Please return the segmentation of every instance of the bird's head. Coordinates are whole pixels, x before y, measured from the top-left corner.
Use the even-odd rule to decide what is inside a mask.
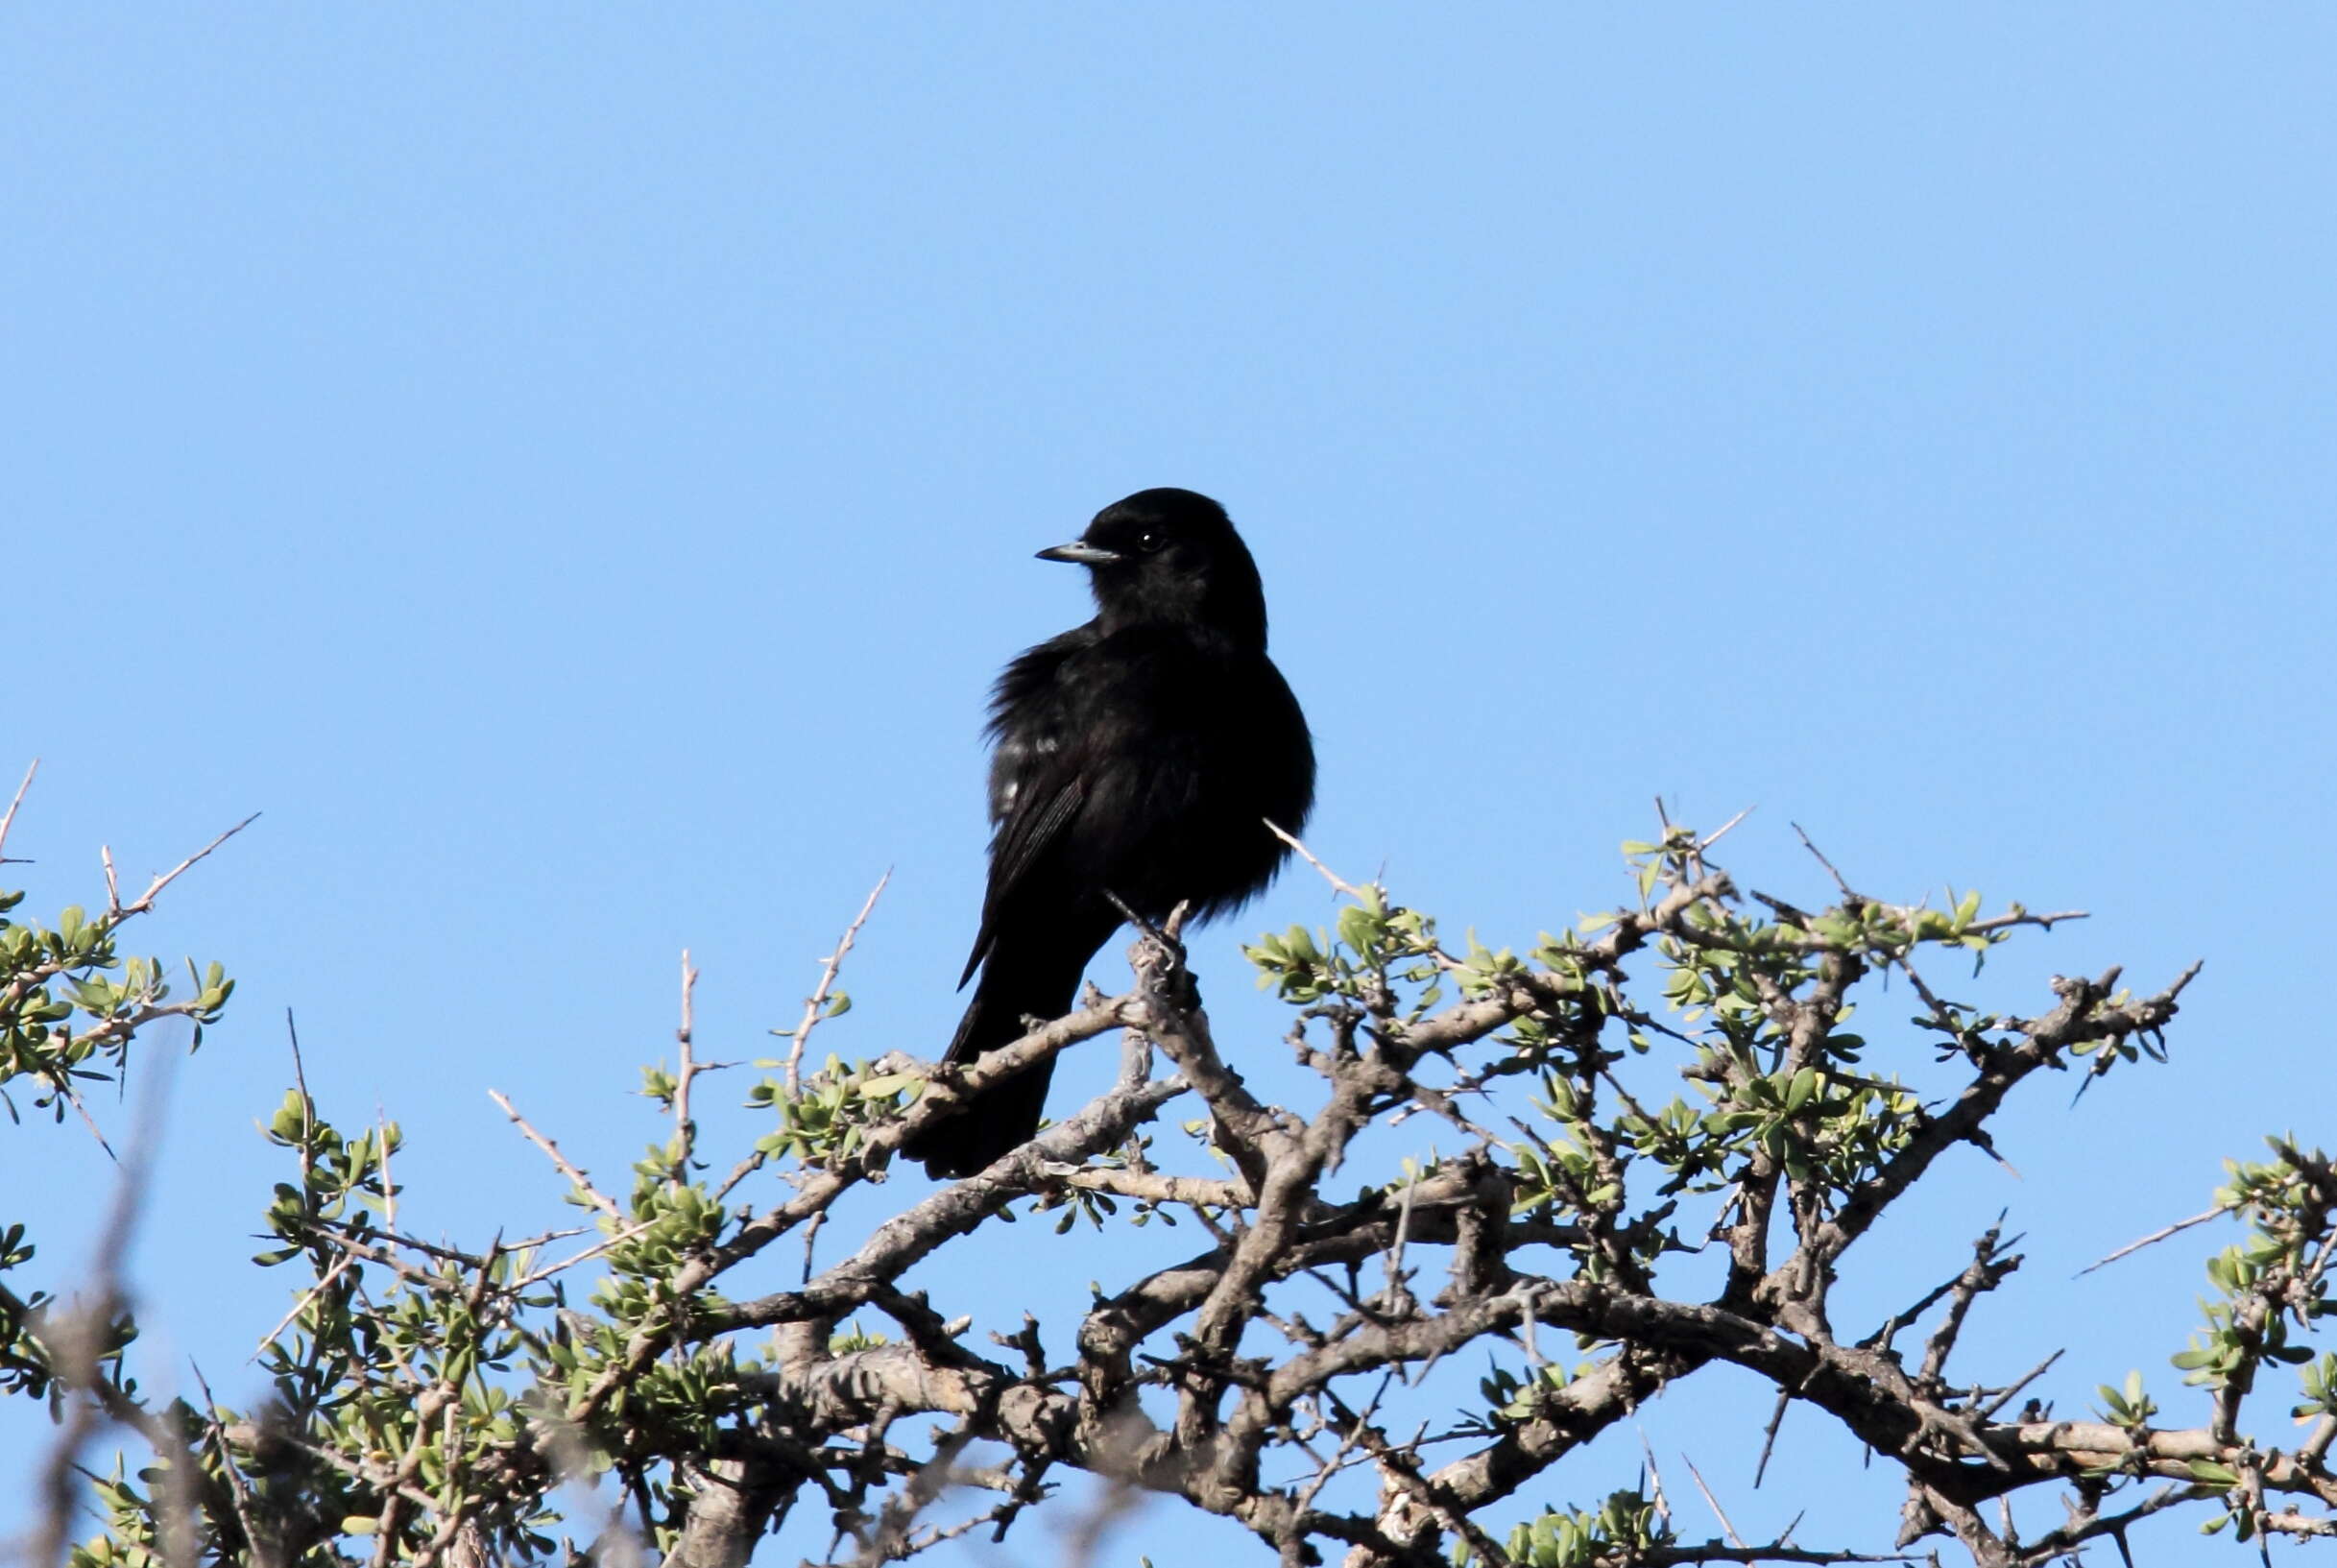
[[[1038,552],[1039,558],[1087,566],[1103,631],[1152,621],[1202,625],[1262,651],[1266,640],[1263,588],[1253,560],[1221,505],[1208,497],[1182,489],[1159,488],[1139,492],[1098,512],[1078,541]]]

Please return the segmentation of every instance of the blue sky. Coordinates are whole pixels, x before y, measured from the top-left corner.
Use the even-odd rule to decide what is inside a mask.
[[[679,950],[701,964],[700,1034],[719,1055],[760,1051],[879,874],[895,876],[854,960],[834,1049],[939,1049],[981,884],[979,705],[1001,661],[1086,614],[1075,574],[1028,560],[1126,491],[1180,483],[1227,502],[1266,572],[1277,655],[1313,720],[1323,767],[1317,853],[1500,943],[1625,896],[1615,842],[1647,832],[1657,793],[1694,823],[1760,808],[1731,844],[1753,885],[1819,895],[1787,823],[1801,822],[1863,888],[1903,899],[1950,881],[2096,917],[2003,955],[2007,1000],[2116,960],[2150,984],[2205,956],[2167,1069],[2120,1076],[2073,1117],[2058,1085],[2014,1118],[2007,1156],[1866,1259],[1878,1303],[1945,1269],[2002,1206],[2035,1261],[1990,1316],[1988,1371],[2069,1341],[2064,1410],[2134,1365],[2171,1391],[2204,1241],[2070,1284],[2077,1266],[2206,1201],[2221,1158],[2279,1128],[2328,1140],[2329,1049],[2309,1008],[2332,856],[2325,817],[2337,407],[2336,19],[2310,6],[1707,10],[1239,8],[322,8],[13,7],[0,21],[9,237],[0,251],[0,449],[14,650],[0,770],[43,763],[10,847],[38,908],[92,899],[104,842],[130,875],[165,866],[254,808],[261,822],[175,892],[141,942],[224,960],[242,982],[230,1018],[180,1076],[140,1268],[152,1339],[234,1399],[288,1282],[236,1266],[277,1169],[251,1126],[287,1082],[286,1007],[329,1114],[404,1122],[409,1218],[461,1236],[560,1220],[557,1185],[485,1098],[495,1086],[612,1178],[654,1132],[633,1069],[668,1051]],[[0,1138],[0,1184],[61,1269],[109,1177],[75,1128]],[[1238,973],[1237,935],[1327,913],[1319,886],[1296,876],[1197,950],[1223,1038],[1278,1060],[1279,1020]],[[1759,1495],[1725,1440],[1697,1455],[1747,1532],[1782,1526],[1845,1461],[1815,1439]],[[1015,1266],[1078,1301],[1091,1265],[1021,1227]],[[1618,1451],[1535,1495],[1584,1501],[1638,1464]],[[43,1441],[31,1411],[0,1412],[0,1472]],[[1887,1535],[1891,1489],[1873,1479],[1843,1520]],[[1131,1559],[1173,1509],[1121,1527]]]

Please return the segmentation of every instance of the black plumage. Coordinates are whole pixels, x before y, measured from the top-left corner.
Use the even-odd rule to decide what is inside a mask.
[[[995,828],[981,923],[961,982],[981,976],[945,1059],[961,1064],[1023,1037],[1026,1016],[1049,1019],[1069,1012],[1087,963],[1123,921],[1116,900],[1154,923],[1187,901],[1197,920],[1230,911],[1265,887],[1288,853],[1265,821],[1297,833],[1312,808],[1315,764],[1304,713],[1266,653],[1266,616],[1261,581],[1250,554],[1218,503],[1187,490],[1153,488],[1100,511],[1077,542],[1040,552],[1040,558],[1086,566],[1098,613],[1092,620],[1022,654],[1003,672],[993,694],[990,809]],[[938,1176],[970,1175],[1034,1135],[1042,1119],[1051,1061],[993,1088],[912,1142],[904,1151]]]

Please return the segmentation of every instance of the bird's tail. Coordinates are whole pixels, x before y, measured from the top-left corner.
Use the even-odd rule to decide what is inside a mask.
[[[923,1162],[932,1176],[951,1179],[971,1175],[1033,1137],[1040,1126],[1053,1066],[1051,1058],[980,1093],[903,1146],[905,1157]],[[1011,961],[1004,953],[993,953],[943,1060],[952,1064],[966,1064],[1024,1037],[1025,1016],[1050,1020],[1070,1011],[1088,954],[1083,950],[1074,961]]]

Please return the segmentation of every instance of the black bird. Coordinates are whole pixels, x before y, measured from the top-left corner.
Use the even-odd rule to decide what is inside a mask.
[[[1098,614],[1090,621],[1024,653],[1007,666],[993,692],[989,804],[995,830],[981,923],[960,986],[979,969],[982,976],[944,1059],[962,1064],[1023,1037],[1026,1015],[1049,1020],[1070,1011],[1087,962],[1123,922],[1117,901],[1153,923],[1189,900],[1195,919],[1230,911],[1265,887],[1288,853],[1264,821],[1300,832],[1313,800],[1314,758],[1303,712],[1266,652],[1266,616],[1261,581],[1250,553],[1217,502],[1184,489],[1142,491],[1099,512],[1077,542],[1039,552],[1039,558],[1086,566]],[[990,1089],[905,1146],[936,1177],[970,1175],[1035,1135],[1042,1119],[1051,1061]]]

